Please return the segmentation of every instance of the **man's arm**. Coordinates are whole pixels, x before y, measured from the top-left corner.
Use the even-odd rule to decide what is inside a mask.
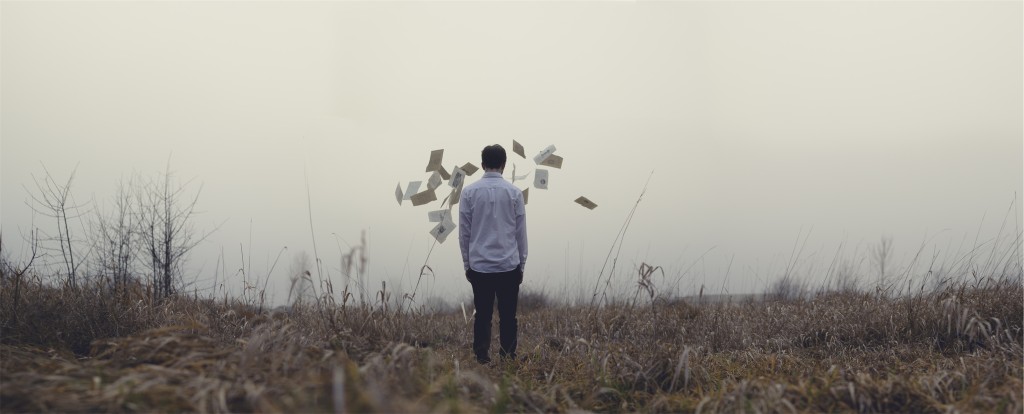
[[[460,248],[464,265],[464,269],[468,271],[470,269],[469,260],[469,244],[471,232],[472,218],[472,205],[468,201],[470,194],[463,194],[460,200],[459,207],[459,240]]]
[[[521,269],[525,267],[528,254],[528,246],[526,226],[525,207],[521,192],[516,199],[516,238],[519,252],[519,256]]]

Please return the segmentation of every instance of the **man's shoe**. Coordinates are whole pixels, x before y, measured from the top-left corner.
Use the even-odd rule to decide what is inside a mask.
[[[481,365],[486,365],[491,363],[491,359],[489,356],[485,356],[481,357],[482,356],[477,356],[476,360],[477,358],[478,363],[483,364]]]

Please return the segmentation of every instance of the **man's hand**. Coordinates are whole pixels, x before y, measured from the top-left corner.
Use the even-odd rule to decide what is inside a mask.
[[[470,278],[470,271],[468,268],[465,272],[466,280],[471,283],[472,283],[471,279]]]
[[[525,263],[521,263],[517,268],[518,272],[518,280],[517,284],[522,284],[524,276],[524,273]]]

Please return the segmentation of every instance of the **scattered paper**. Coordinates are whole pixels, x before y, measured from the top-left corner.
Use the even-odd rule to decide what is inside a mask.
[[[451,220],[449,216],[445,216],[444,220],[436,225],[429,233],[440,243],[443,243],[450,234],[454,231],[457,226]]]
[[[524,205],[528,204],[529,192],[529,188],[527,188],[522,190]]]
[[[423,205],[436,200],[436,195],[434,189],[429,189],[414,195],[410,199],[415,207],[416,206]]]
[[[467,176],[472,176],[479,168],[472,164],[467,162],[467,163],[462,166],[461,169],[465,172]]]
[[[441,185],[443,181],[439,172],[434,171],[428,181],[427,186],[428,190],[433,190]]]
[[[422,183],[421,181],[411,181],[408,185],[403,198],[408,201],[412,196],[418,192],[420,187]]]
[[[552,154],[541,162],[540,165],[547,166],[560,169],[562,167],[563,157],[553,154]]]
[[[511,181],[513,183],[520,180],[524,180],[530,175],[529,171],[527,174],[522,175],[518,175],[516,174],[517,170],[515,164],[513,164],[512,176]]]
[[[535,174],[534,183],[534,187],[541,189],[548,189],[548,179],[549,171],[542,169],[537,169]]]
[[[449,181],[449,186],[456,188],[460,187],[463,184],[466,174],[461,168],[455,167],[452,172],[451,177]]]
[[[429,161],[427,166],[425,172],[437,171],[441,166],[443,155],[444,149],[439,149],[431,152]]]
[[[395,193],[396,199],[399,205],[401,205],[403,200],[403,194],[400,182],[399,182],[396,188]]]
[[[513,152],[523,158],[526,158],[524,149],[523,147],[520,143],[515,140],[513,140]]]
[[[533,158],[535,164],[540,164],[550,156],[556,151],[555,145],[550,145],[539,153]]]
[[[451,178],[451,174],[445,169],[442,167],[438,167],[440,168],[436,171],[440,174],[440,177],[444,180],[448,180]]]
[[[428,212],[428,220],[431,222],[442,222],[447,216],[451,214],[450,210],[446,209],[441,210],[437,210]]]
[[[597,204],[585,197],[581,196],[575,200],[575,202],[591,210],[592,210],[597,207]]]
[[[449,207],[453,207],[459,203],[463,187],[459,186],[454,189],[449,197]]]

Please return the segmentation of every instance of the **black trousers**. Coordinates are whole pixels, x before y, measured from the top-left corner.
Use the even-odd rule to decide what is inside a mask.
[[[516,316],[519,288],[522,281],[523,274],[518,268],[508,272],[496,273],[481,273],[470,269],[467,273],[467,277],[472,285],[474,296],[474,303],[476,312],[474,320],[474,337],[473,350],[478,359],[484,361],[489,360],[492,319],[494,304],[496,298],[499,316],[500,356],[515,358],[516,354],[518,329]]]

